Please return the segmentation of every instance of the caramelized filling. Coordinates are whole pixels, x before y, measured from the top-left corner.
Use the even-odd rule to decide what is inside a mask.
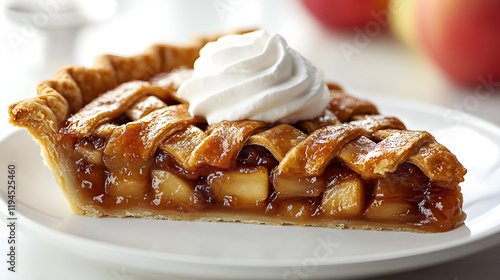
[[[100,156],[104,148],[105,139],[93,136],[78,139],[64,138],[71,142],[75,141],[75,161],[77,173],[77,179],[80,183],[79,193],[88,203],[98,209],[108,208],[125,209],[136,207],[155,209],[170,209],[178,211],[215,211],[222,208],[243,213],[253,213],[279,217],[285,220],[311,220],[326,221],[330,219],[369,220],[389,224],[397,224],[404,223],[410,226],[421,228],[429,228],[433,231],[449,230],[463,214],[461,208],[460,193],[458,188],[450,188],[430,181],[420,169],[409,163],[402,163],[396,171],[376,180],[361,180],[359,176],[339,160],[335,160],[327,167],[322,175],[303,178],[291,178],[292,180],[303,181],[310,188],[302,189],[292,197],[281,197],[273,185],[276,167],[279,163],[265,148],[254,145],[247,145],[242,148],[233,166],[224,170],[208,166],[204,166],[194,171],[187,171],[181,167],[170,153],[161,150],[157,151],[144,173],[152,174],[152,170],[165,171],[179,179],[191,189],[193,193],[183,193],[178,190],[178,197],[170,199],[159,198],[159,192],[155,190],[155,178],[149,175],[148,183],[141,187],[146,190],[142,196],[116,196],[109,193],[106,186],[109,181],[114,179],[112,175],[96,158]],[[265,170],[267,183],[256,183],[265,185],[264,196],[258,199],[239,196],[237,192],[221,194],[219,186],[220,182],[227,186],[229,182],[224,182],[224,174],[256,174],[259,170]],[[359,180],[362,191],[355,195],[359,201],[349,205],[340,206],[336,209],[327,208],[333,201],[325,202],[335,188],[343,188],[343,182]],[[253,187],[255,175],[252,176],[247,187]],[[351,194],[356,191],[350,190],[345,194]],[[242,195],[250,190],[241,190]]]
[[[285,222],[315,221],[321,224],[330,221],[358,221],[362,224],[384,224],[386,228],[403,224],[410,228],[433,232],[450,230],[464,219],[459,181],[430,180],[427,173],[433,171],[421,164],[422,160],[407,154],[435,145],[432,136],[425,133],[395,132],[386,128],[405,129],[398,119],[375,116],[352,122],[345,127],[338,124],[356,117],[342,113],[340,122],[327,110],[328,121],[315,120],[298,123],[296,127],[289,125],[279,125],[269,129],[269,125],[260,122],[222,123],[208,127],[204,122],[186,115],[186,106],[172,103],[172,98],[158,88],[139,83],[141,91],[151,91],[152,97],[143,96],[130,112],[121,104],[105,114],[114,117],[105,124],[96,122],[90,117],[85,121],[91,123],[97,133],[76,133],[72,128],[82,124],[78,121],[69,122],[59,133],[61,146],[73,157],[80,200],[100,211],[108,209],[148,209],[155,212],[170,210],[185,212],[218,211],[255,214],[278,218]],[[381,160],[371,169],[366,167],[380,156],[381,147],[389,151],[393,160],[392,166]],[[361,103],[362,112],[375,111],[368,103]],[[336,93],[332,108],[343,96]],[[287,154],[290,149],[303,150],[303,153]],[[283,161],[293,161],[286,169],[281,167]],[[155,145],[146,146],[151,137]],[[175,112],[179,116],[169,116],[168,111]],[[89,110],[89,115],[102,113]],[[142,115],[141,107],[148,111]],[[130,94],[127,99],[137,99]],[[228,146],[239,146],[229,150]],[[358,170],[369,170],[364,174]]]

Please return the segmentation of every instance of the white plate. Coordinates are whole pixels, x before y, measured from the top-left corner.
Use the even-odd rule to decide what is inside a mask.
[[[413,102],[388,100],[378,97],[375,103],[392,105],[379,106],[383,114],[399,116],[411,129],[425,129],[431,132],[456,155],[469,171],[463,184],[464,208],[468,215],[466,225],[450,232],[434,234],[419,234],[400,232],[386,232],[313,228],[268,226],[222,223],[204,223],[103,218],[95,219],[73,215],[68,209],[66,203],[47,168],[42,163],[38,147],[24,130],[6,136],[0,143],[0,181],[3,185],[7,180],[7,163],[16,164],[18,184],[16,210],[24,229],[55,244],[84,255],[144,271],[199,278],[255,279],[274,278],[285,279],[338,278],[374,275],[430,265],[460,257],[481,250],[500,241],[500,129],[486,122],[466,114],[455,112],[442,108]],[[1,187],[0,211],[6,216],[7,187]]]

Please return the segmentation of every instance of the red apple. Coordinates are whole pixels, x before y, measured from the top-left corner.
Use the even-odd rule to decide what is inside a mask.
[[[446,74],[452,79],[462,84],[474,86],[478,84],[481,76],[487,80],[500,81],[500,0],[419,0],[416,8],[417,30],[424,48]]]
[[[301,0],[304,4],[313,15],[323,24],[327,27],[337,29],[351,29],[355,27],[362,27],[369,22],[373,20],[379,20],[381,12],[385,11],[387,8],[388,0]]]

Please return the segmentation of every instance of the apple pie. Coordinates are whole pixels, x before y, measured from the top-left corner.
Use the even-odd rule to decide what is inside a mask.
[[[176,93],[191,74],[203,46],[212,39],[200,39],[187,46],[154,45],[140,55],[129,57],[102,55],[97,58],[92,68],[66,67],[57,71],[51,80],[44,81],[37,87],[37,96],[11,105],[9,109],[10,123],[27,129],[41,147],[43,156],[74,213],[94,217],[134,217],[191,221],[216,221],[282,225],[317,226],[321,227],[428,232],[448,231],[462,225],[466,216],[462,209],[462,196],[459,183],[463,181],[466,170],[451,152],[426,131],[408,130],[398,118],[380,115],[374,104],[347,94],[336,84],[324,83],[328,98],[319,116],[290,122],[277,121],[271,122],[252,119],[225,120],[209,123],[205,117],[190,113],[192,104]]]

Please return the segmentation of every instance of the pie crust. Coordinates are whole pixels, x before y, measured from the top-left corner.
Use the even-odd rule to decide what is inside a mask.
[[[320,226],[324,227],[427,232],[438,232],[450,230],[463,224],[466,216],[462,209],[462,196],[459,185],[467,171],[449,150],[437,142],[429,132],[408,130],[398,118],[382,116],[373,104],[347,94],[337,85],[328,84],[331,98],[323,117],[291,124],[274,124],[249,120],[224,122],[208,126],[202,117],[193,117],[187,112],[188,105],[174,96],[182,77],[192,68],[200,49],[212,38],[200,38],[185,47],[155,44],[140,55],[129,57],[103,55],[96,58],[93,68],[65,67],[57,71],[52,79],[42,82],[37,89],[37,96],[11,105],[9,109],[10,123],[27,129],[41,147],[44,158],[74,213],[94,217],[110,216],[199,221],[221,221],[281,225]]]

